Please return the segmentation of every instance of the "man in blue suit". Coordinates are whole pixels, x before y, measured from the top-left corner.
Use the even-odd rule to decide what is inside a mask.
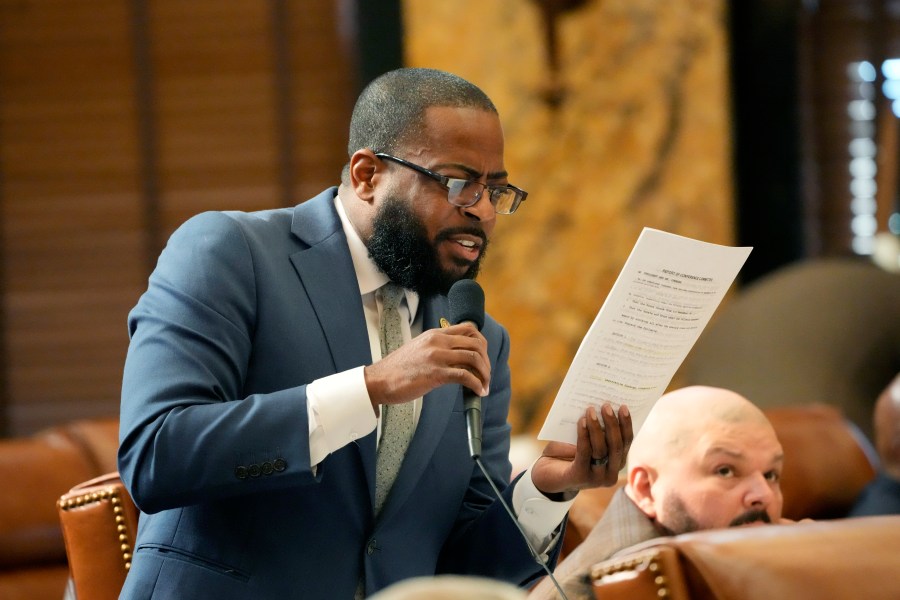
[[[578,489],[614,484],[632,440],[628,409],[590,408],[578,425],[577,445],[552,443],[526,472],[509,486],[509,337],[489,315],[481,331],[465,323],[449,325],[447,291],[456,280],[475,277],[497,215],[515,212],[526,193],[508,184],[503,161],[503,136],[496,108],[478,87],[453,75],[429,69],[399,69],[374,80],[361,94],[350,122],[349,159],[339,185],[295,207],[253,213],[213,212],[191,218],[172,235],[140,300],[129,316],[130,345],[123,378],[119,470],[142,514],[132,564],[121,597],[131,599],[348,599],[369,595],[401,579],[444,573],[473,574],[523,584],[542,574],[525,541],[469,454],[463,405],[463,388],[483,396],[483,463],[537,552],[553,564],[567,508]],[[376,456],[382,441],[382,409],[411,405],[413,437],[382,509],[375,508]],[[383,357],[379,335],[383,286],[390,281],[404,287],[401,315],[403,345]]]

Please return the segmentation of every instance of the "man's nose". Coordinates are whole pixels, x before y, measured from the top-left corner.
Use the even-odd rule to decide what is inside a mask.
[[[775,495],[771,482],[761,473],[757,473],[749,478],[747,490],[745,496],[745,502],[748,506],[765,507],[771,503]]]
[[[489,190],[484,189],[481,195],[476,203],[468,207],[462,209],[465,215],[471,219],[481,222],[485,222],[490,221],[496,218],[496,213],[493,205],[490,200],[490,195]]]

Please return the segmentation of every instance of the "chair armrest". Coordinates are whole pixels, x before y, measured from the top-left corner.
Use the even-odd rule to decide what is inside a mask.
[[[101,600],[118,598],[131,563],[138,521],[138,512],[116,471],[85,482],[74,487],[57,501],[57,506],[72,579],[79,600]]]

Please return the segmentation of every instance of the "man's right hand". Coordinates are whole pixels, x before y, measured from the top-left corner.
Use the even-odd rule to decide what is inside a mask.
[[[464,323],[444,328],[427,330],[377,362],[364,368],[365,383],[376,415],[380,414],[379,406],[383,404],[397,404],[411,401],[442,385],[449,384],[461,384],[483,397],[488,394],[491,367],[487,352],[487,342],[483,335],[471,324]]]

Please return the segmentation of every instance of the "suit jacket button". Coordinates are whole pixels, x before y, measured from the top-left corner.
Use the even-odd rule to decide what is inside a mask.
[[[370,555],[374,554],[375,551],[377,547],[376,545],[376,541],[377,540],[373,539],[368,542],[366,550],[367,554]]]
[[[248,475],[248,469],[244,466],[237,466],[234,471],[234,475],[239,479],[246,479]]]
[[[249,465],[248,470],[249,475],[252,477],[256,477],[260,476],[261,472],[261,469],[259,465],[254,463],[254,464]]]
[[[265,475],[270,475],[274,470],[273,464],[269,461],[264,461],[261,466],[262,472]]]
[[[275,471],[280,472],[285,470],[287,465],[286,461],[282,458],[276,458],[273,463],[273,467]]]

